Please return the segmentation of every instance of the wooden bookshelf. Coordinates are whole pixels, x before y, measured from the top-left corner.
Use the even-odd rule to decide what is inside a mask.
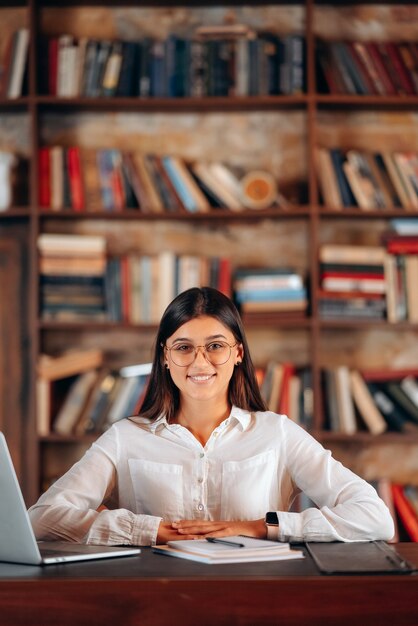
[[[16,224],[26,239],[28,283],[23,291],[29,320],[29,351],[21,349],[21,361],[27,378],[20,383],[28,405],[24,434],[16,435],[15,449],[28,503],[33,503],[49,470],[48,463],[58,463],[62,443],[77,450],[91,441],[91,437],[39,437],[36,430],[35,399],[36,365],[39,353],[58,351],[72,345],[101,347],[115,359],[148,360],[155,326],[114,323],[61,323],[39,319],[37,235],[43,233],[106,234],[111,252],[123,254],[135,250],[152,254],[163,244],[176,252],[228,250],[235,266],[250,264],[296,265],[310,281],[310,314],[306,319],[248,320],[247,329],[255,363],[262,366],[270,359],[285,360],[312,367],[315,410],[314,433],[327,445],[355,464],[367,448],[392,450],[391,463],[408,466],[409,482],[418,482],[417,452],[418,438],[394,433],[375,438],[363,432],[350,437],[322,431],[321,369],[327,364],[373,367],[377,364],[407,366],[417,365],[418,326],[408,323],[324,321],[318,317],[318,247],[326,242],[376,244],[390,218],[412,215],[395,210],[363,212],[353,207],[338,212],[321,204],[314,163],[316,146],[367,147],[412,148],[418,144],[417,96],[371,96],[319,94],[314,56],[316,38],[360,38],[359,28],[371,19],[381,24],[381,34],[396,40],[407,26],[407,38],[418,40],[417,2],[389,2],[383,8],[378,2],[303,0],[242,3],[238,1],[223,2],[220,14],[214,4],[190,0],[179,5],[175,1],[143,2],[139,8],[135,1],[30,0],[0,1],[0,35],[25,25],[31,30],[27,93],[16,100],[0,99],[0,112],[6,123],[0,123],[0,144],[30,158],[28,204],[0,213],[0,232],[15,236]],[[139,16],[160,36],[183,23],[252,20],[257,26],[306,36],[306,92],[296,95],[188,98],[83,97],[65,98],[47,95],[39,90],[42,67],[40,39],[69,32],[75,36],[129,39],[141,33]],[[208,157],[227,161],[240,153],[241,164],[273,169],[279,173],[279,188],[297,190],[301,199],[287,209],[275,208],[237,213],[222,209],[203,214],[143,214],[128,209],[115,214],[104,211],[53,213],[38,206],[38,149],[42,145],[131,147],[140,140],[147,150],[156,145],[158,151],[178,151],[192,159],[203,150]],[[398,468],[390,467],[381,459],[360,470],[369,477],[382,475],[397,476]],[[64,466],[72,456],[66,451]]]

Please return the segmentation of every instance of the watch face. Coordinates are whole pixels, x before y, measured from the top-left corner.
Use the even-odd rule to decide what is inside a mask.
[[[278,525],[279,521],[278,522],[278,517],[276,512],[267,512],[265,520],[266,524],[271,525]]]

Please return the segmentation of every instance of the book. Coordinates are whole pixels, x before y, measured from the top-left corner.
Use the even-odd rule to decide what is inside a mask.
[[[418,542],[418,517],[415,511],[405,495],[402,486],[398,484],[392,484],[392,491],[394,504],[395,508],[404,527],[411,540],[411,541]]]
[[[15,32],[16,41],[13,47],[13,52],[11,60],[11,64],[9,80],[7,91],[7,97],[13,99],[20,97],[22,93],[23,84],[28,55],[29,41],[29,28],[22,28]]]
[[[82,373],[86,371],[100,367],[103,363],[103,352],[99,349],[92,348],[84,350],[74,349],[63,353],[57,356],[50,356],[45,354],[41,354],[38,361],[37,370],[38,377],[50,380],[54,380]]]
[[[54,431],[62,435],[67,435],[71,433],[81,415],[84,408],[87,403],[89,396],[98,377],[98,372],[95,370],[90,370],[80,375],[74,382],[69,390],[59,411],[52,423],[52,427]]]
[[[347,434],[354,434],[357,430],[357,426],[355,416],[353,398],[351,393],[350,376],[350,372],[346,366],[340,366],[335,369],[335,381],[336,397],[338,409],[338,416],[340,427],[340,432]]]
[[[229,537],[212,542],[205,539],[170,541],[165,545],[157,545],[152,548],[155,553],[196,561],[207,564],[238,563],[264,561],[270,561],[305,558],[302,551],[291,549],[289,543],[281,543],[238,535]]]
[[[355,404],[364,422],[371,433],[376,435],[385,432],[387,429],[387,423],[377,407],[364,380],[359,372],[353,369],[350,373],[351,390]]]

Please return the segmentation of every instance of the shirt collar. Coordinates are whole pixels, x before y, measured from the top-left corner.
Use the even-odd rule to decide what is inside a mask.
[[[130,419],[136,423],[139,424],[147,425],[151,432],[155,432],[159,428],[164,426],[168,426],[167,418],[163,413],[159,417],[152,421],[151,422],[148,418],[144,418],[140,416],[136,416]],[[251,418],[251,412],[239,408],[233,405],[229,417],[226,419],[230,419],[234,418],[238,421],[242,428],[242,430],[246,430],[250,424]]]

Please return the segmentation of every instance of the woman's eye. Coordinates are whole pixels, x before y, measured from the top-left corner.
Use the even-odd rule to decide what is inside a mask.
[[[190,345],[186,344],[181,344],[176,346],[175,347],[175,351],[188,353],[192,351],[193,349],[194,348]]]
[[[214,352],[222,349],[225,347],[223,343],[216,342],[216,343],[207,344],[206,349],[208,352]]]

